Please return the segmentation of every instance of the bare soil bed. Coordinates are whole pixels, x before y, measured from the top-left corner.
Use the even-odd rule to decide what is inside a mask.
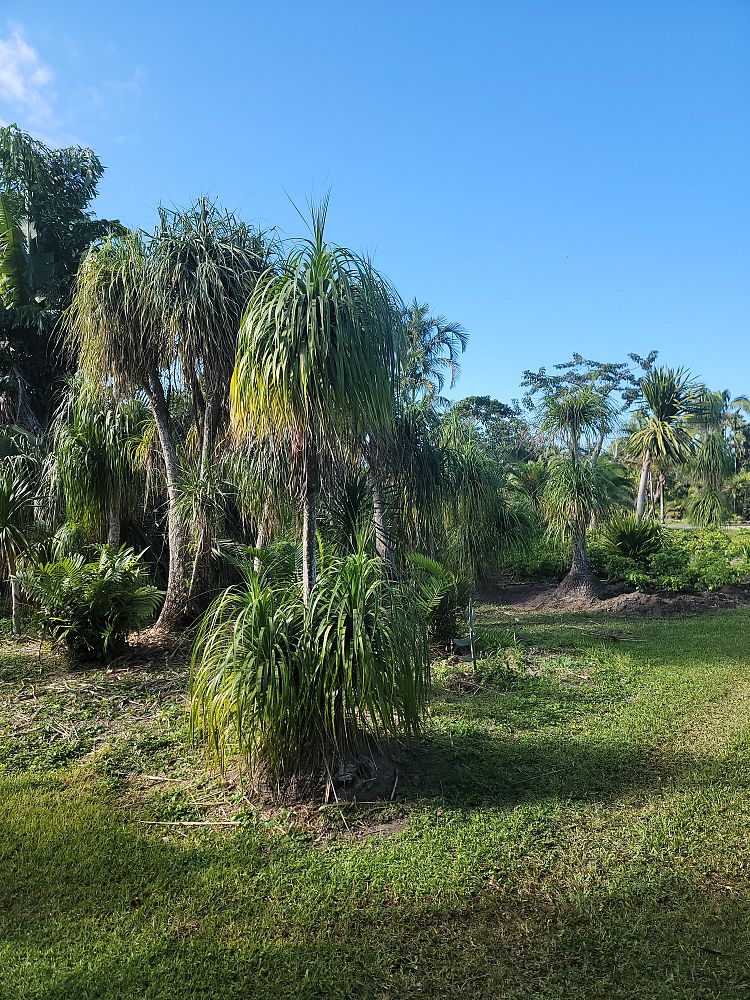
[[[750,585],[729,586],[710,591],[691,593],[647,593],[635,591],[622,584],[604,586],[603,597],[589,600],[560,599],[557,594],[557,583],[531,583],[511,584],[498,589],[493,600],[520,611],[533,612],[574,612],[579,611],[618,616],[634,616],[650,618],[658,618],[673,614],[696,614],[750,605]]]

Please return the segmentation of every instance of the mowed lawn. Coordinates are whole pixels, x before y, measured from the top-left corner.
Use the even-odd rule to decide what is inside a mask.
[[[208,822],[227,791],[203,771],[200,756],[186,745],[181,701],[185,676],[176,668],[70,673],[51,657],[37,659],[37,647],[4,645],[0,677],[0,992],[1,1000],[115,998],[498,998],[750,998],[750,610],[648,621],[540,617],[519,623],[527,654],[514,656],[482,685],[457,684],[446,665],[436,671],[431,720],[424,740],[402,761],[393,804],[307,810],[253,811],[235,793],[221,813],[242,826],[179,826],[180,822]],[[482,608],[484,621],[499,612]]]

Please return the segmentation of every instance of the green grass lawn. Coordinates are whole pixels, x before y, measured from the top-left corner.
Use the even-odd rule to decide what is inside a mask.
[[[0,664],[0,998],[115,998],[474,998],[750,998],[750,610],[652,621],[535,617],[520,624],[527,653],[496,669],[483,685],[462,690],[446,666],[438,668],[429,731],[403,764],[392,804],[273,811],[248,808],[236,789],[209,775],[186,742],[181,704],[185,676],[178,664],[144,664],[107,672],[72,673],[33,646],[3,645]],[[148,825],[211,821],[221,816],[241,826]]]

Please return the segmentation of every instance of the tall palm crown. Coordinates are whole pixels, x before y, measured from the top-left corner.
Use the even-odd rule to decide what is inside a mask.
[[[258,280],[242,322],[230,393],[232,421],[237,432],[262,439],[276,449],[285,442],[292,460],[292,470],[302,495],[303,531],[303,597],[307,603],[315,576],[315,534],[316,500],[320,487],[319,461],[322,454],[337,455],[392,426],[396,364],[401,348],[401,303],[391,285],[362,257],[326,242],[324,233],[327,207],[326,200],[312,213],[311,238],[296,241],[279,268],[268,268]]]
[[[234,363],[238,331],[243,312],[258,277],[267,267],[271,248],[262,233],[204,199],[184,211],[160,210],[161,225],[153,240],[153,278],[158,307],[173,340],[172,353],[194,398],[194,404],[202,419],[203,473],[214,441],[220,409],[226,400],[226,392]]]
[[[313,212],[311,238],[297,241],[278,270],[269,267],[260,277],[243,318],[231,388],[232,419],[237,429],[274,438],[282,430],[298,447],[309,446],[334,450],[345,436],[365,434],[391,423],[395,361],[399,347],[399,302],[394,290],[363,257],[325,242],[324,233],[327,206],[325,202]]]
[[[446,383],[446,375],[450,376],[450,388],[454,385],[460,371],[459,355],[465,350],[469,336],[460,324],[448,321],[442,316],[430,316],[428,304],[421,304],[415,299],[403,312],[405,332],[401,382],[404,395],[412,402],[420,395],[431,401],[439,396]]]
[[[644,517],[646,493],[652,462],[659,463],[661,484],[660,488],[663,507],[664,466],[681,464],[691,455],[693,444],[685,423],[699,405],[703,387],[696,383],[685,369],[653,368],[641,379],[636,403],[641,424],[628,440],[628,451],[641,460],[641,470],[636,505],[636,515],[638,523]]]
[[[700,388],[685,369],[675,369],[660,367],[649,372],[640,382],[640,397],[637,401],[643,425],[630,436],[628,447],[632,454],[641,457],[648,451],[653,459],[676,463],[682,462],[689,456],[692,449],[692,442],[684,421],[697,407],[700,397]]]
[[[169,362],[167,333],[157,310],[153,292],[154,286],[149,248],[138,234],[128,233],[123,236],[109,236],[100,247],[86,254],[78,271],[74,297],[66,314],[67,322],[64,328],[69,343],[78,353],[82,371],[97,381],[110,376],[126,390],[146,386]]]
[[[546,394],[542,403],[541,429],[560,441],[569,450],[574,464],[580,459],[581,452],[585,445],[587,437],[604,433],[611,427],[614,416],[614,412],[607,396],[592,386],[585,386],[581,388],[566,388]]]

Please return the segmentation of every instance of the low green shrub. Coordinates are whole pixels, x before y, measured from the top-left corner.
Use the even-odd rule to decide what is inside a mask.
[[[107,661],[121,653],[126,644],[128,632],[143,626],[154,616],[162,600],[163,592],[147,583],[145,569],[133,549],[125,548],[116,553],[106,546],[101,546],[96,561],[86,562],[83,554],[69,556],[19,572],[20,583],[30,599],[40,606],[45,616],[45,628],[54,639],[65,643],[76,660],[83,661],[97,659]]]
[[[540,530],[530,543],[527,550],[520,552],[509,552],[504,555],[502,561],[503,575],[514,580],[547,580],[561,578],[569,568],[570,558],[569,547]]]

